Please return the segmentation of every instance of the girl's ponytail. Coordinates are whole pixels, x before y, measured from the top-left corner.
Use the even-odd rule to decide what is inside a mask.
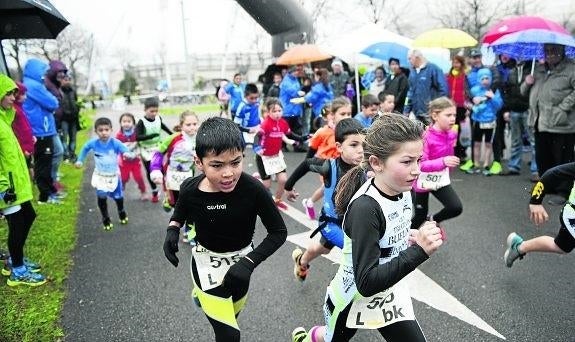
[[[354,195],[367,179],[366,175],[366,171],[363,166],[363,165],[367,163],[362,162],[362,164],[358,165],[348,171],[343,175],[338,184],[336,190],[335,200],[336,212],[340,215],[344,215],[351,200]]]

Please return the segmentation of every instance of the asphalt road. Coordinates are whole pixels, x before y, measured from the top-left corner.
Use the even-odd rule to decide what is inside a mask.
[[[525,167],[524,174],[516,177],[487,177],[453,172],[452,182],[464,205],[462,216],[444,223],[448,238],[446,244],[419,268],[431,280],[418,280],[411,285],[430,292],[421,300],[413,301],[416,316],[429,341],[500,341],[502,336],[509,341],[575,341],[575,272],[573,255],[532,254],[519,261],[509,270],[502,261],[506,236],[513,230],[528,238],[541,234],[556,235],[560,208],[547,206],[551,219],[546,225],[538,229],[529,222],[527,215],[528,192],[531,186]],[[73,254],[74,266],[67,282],[68,294],[64,307],[62,321],[67,341],[213,341],[214,336],[206,317],[190,300],[191,282],[189,267],[191,248],[180,244],[180,267],[174,268],[163,256],[162,245],[169,216],[159,205],[140,201],[136,186],[130,182],[126,192],[126,207],[129,217],[129,225],[119,226],[113,203],[109,203],[115,227],[111,233],[102,230],[94,192],[89,183],[92,165],[88,164],[78,220],[78,244]],[[287,241],[279,251],[256,269],[252,277],[248,303],[239,318],[243,341],[289,341],[291,331],[298,326],[309,327],[323,323],[322,306],[326,287],[338,266],[326,258],[315,259],[305,284],[295,281],[292,272],[291,252],[296,245]],[[295,186],[302,196],[309,196],[318,185],[317,175],[307,175]],[[283,214],[290,236],[310,230],[291,215]],[[381,341],[381,337],[374,331],[360,331],[353,341]],[[294,169],[305,155],[300,153],[285,153],[289,171]],[[450,303],[454,300],[473,313],[460,320]],[[253,154],[248,149],[244,165],[246,172],[254,173]],[[258,222],[255,238],[256,243],[262,240],[265,230]],[[492,329],[478,328],[477,317]],[[103,112],[116,122],[116,113]],[[431,200],[431,209],[438,209],[438,202]],[[436,309],[438,303],[447,305],[442,311]],[[301,205],[294,203],[294,208],[302,210]]]

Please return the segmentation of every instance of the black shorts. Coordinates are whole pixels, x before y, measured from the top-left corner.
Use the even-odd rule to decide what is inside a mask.
[[[261,179],[263,180],[267,180],[271,178],[271,175],[267,175],[264,168],[263,161],[260,155],[256,154],[255,156],[257,169]],[[286,170],[285,169],[278,173],[286,172]]]
[[[492,143],[493,138],[494,128],[484,129],[486,128],[480,128],[480,123],[478,122],[473,122],[472,127],[472,141],[475,142],[480,142],[484,139],[482,138],[485,137],[485,142],[488,143]]]
[[[561,226],[557,235],[554,240],[555,244],[563,251],[566,253],[570,253],[575,247],[575,238],[569,231],[565,226],[565,223],[563,219],[563,212],[562,210],[560,217]]]

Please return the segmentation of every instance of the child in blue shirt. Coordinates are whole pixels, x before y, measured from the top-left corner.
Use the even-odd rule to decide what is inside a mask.
[[[83,146],[75,164],[76,168],[81,168],[90,150],[94,152],[95,168],[92,177],[91,184],[96,190],[98,200],[98,204],[102,217],[104,230],[108,231],[113,228],[109,215],[107,207],[107,197],[113,198],[116,203],[121,224],[128,224],[128,219],[127,214],[124,208],[122,186],[118,161],[118,157],[121,153],[127,159],[132,159],[136,157],[135,153],[131,152],[124,144],[112,136],[112,122],[107,118],[98,118],[95,122],[94,126],[97,137],[90,140]]]
[[[361,102],[361,112],[357,113],[353,118],[361,123],[364,128],[369,128],[371,125],[375,116],[378,114],[379,105],[380,105],[379,99],[375,96],[371,94],[366,94],[368,95],[363,96]]]
[[[253,146],[255,136],[259,129],[261,122],[259,111],[259,91],[256,85],[252,83],[246,85],[244,93],[244,98],[237,107],[236,113],[233,121],[240,126],[239,127],[242,132],[245,144],[250,144]]]

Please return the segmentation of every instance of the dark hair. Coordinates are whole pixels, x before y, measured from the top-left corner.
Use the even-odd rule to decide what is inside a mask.
[[[388,63],[389,66],[392,62],[396,62],[399,66],[400,64],[400,63],[399,59],[395,58],[391,57],[393,58],[389,58]]]
[[[278,98],[274,97],[268,97],[265,102],[264,104],[264,108],[268,111],[272,110],[275,105],[279,105],[283,110],[283,106]]]
[[[365,134],[365,130],[361,123],[357,120],[352,118],[347,118],[338,122],[335,128],[335,141],[341,143],[345,140],[348,135],[361,134]]]
[[[148,97],[150,98],[146,98],[144,102],[144,110],[148,109],[149,108],[154,107],[158,108],[159,106],[159,99],[156,97]]]
[[[242,134],[237,125],[231,120],[219,117],[211,117],[203,122],[199,128],[196,137],[196,155],[201,159],[211,153],[218,155],[225,151],[244,151],[244,144]]]
[[[372,126],[368,129],[364,144],[364,152],[362,164],[353,168],[343,175],[337,186],[335,200],[337,214],[343,215],[347,209],[349,203],[356,192],[366,180],[365,172],[367,171],[369,164],[368,160],[371,155],[375,156],[384,162],[399,149],[403,143],[422,140],[422,135],[425,127],[418,121],[413,121],[403,115],[390,113],[381,117],[373,122]]]
[[[325,68],[320,68],[317,72],[316,74],[319,78],[319,82],[320,82],[327,86],[329,83],[329,71]]]
[[[245,85],[244,96],[246,96],[246,97],[252,94],[258,94],[259,92],[257,85],[253,83],[249,83]]]
[[[121,124],[123,118],[125,117],[129,117],[132,121],[134,124],[135,126],[136,122],[134,115],[128,112],[126,112],[122,114],[121,115],[119,119],[119,123]]]
[[[389,96],[394,96],[394,100],[395,99],[395,95],[392,93],[388,93],[384,91],[381,91],[378,95],[378,101],[379,99],[380,103],[385,102],[386,98]]]
[[[361,106],[365,108],[367,108],[375,104],[379,105],[380,102],[376,96],[372,94],[367,94],[363,96],[361,100]]]
[[[462,73],[465,73],[465,65],[466,65],[464,56],[456,55],[452,58],[452,62],[456,61],[460,63],[460,67],[458,71]],[[453,65],[450,69],[450,72],[454,69]]]
[[[101,117],[97,119],[96,120],[94,123],[94,128],[96,131],[98,127],[101,126],[109,126],[110,128],[112,127],[112,123],[110,119],[106,117]]]

